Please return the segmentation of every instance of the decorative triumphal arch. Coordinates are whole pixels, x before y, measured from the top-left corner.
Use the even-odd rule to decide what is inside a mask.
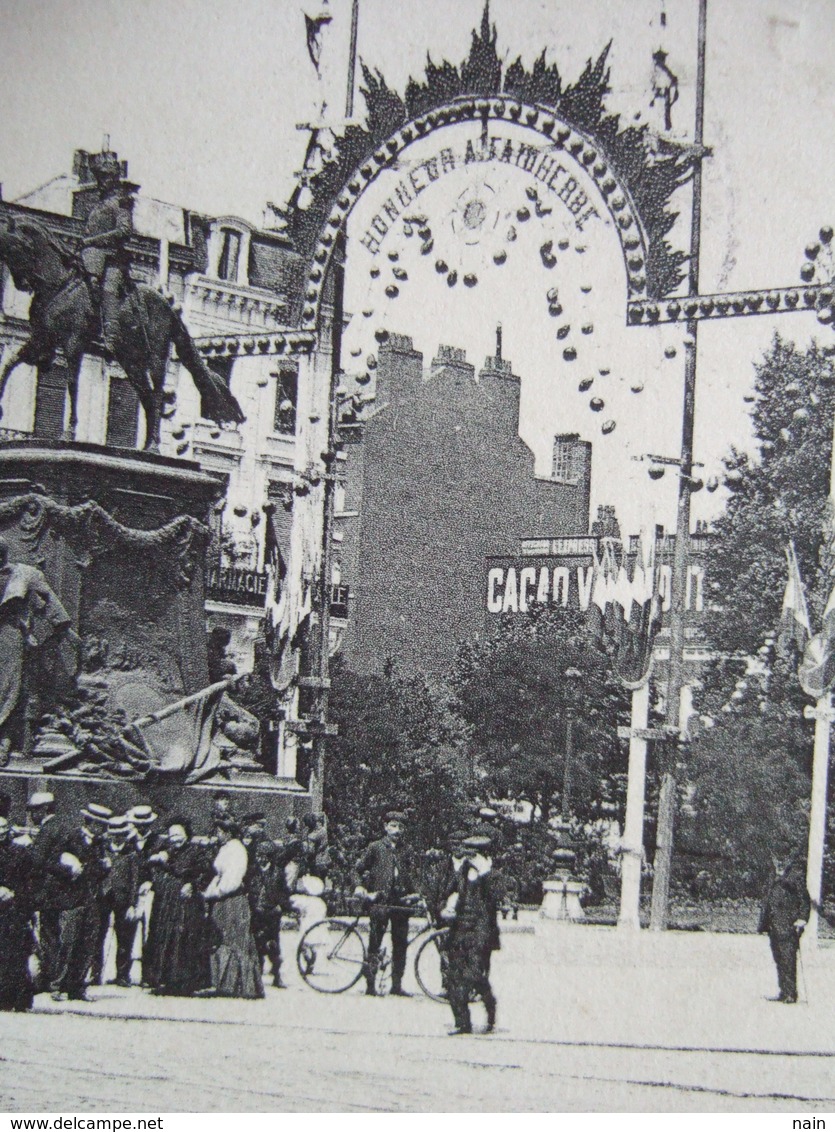
[[[668,104],[664,127],[626,124],[606,110],[608,48],[569,85],[542,54],[530,68],[519,59],[507,66],[499,57],[487,7],[467,58],[460,66],[428,62],[423,80],[410,80],[403,95],[389,88],[380,72],[363,67],[366,123],[351,123],[321,146],[313,129],[305,168],[288,214],[288,231],[305,264],[305,282],[298,309],[298,330],[313,335],[311,399],[305,459],[326,461],[320,487],[306,497],[311,524],[322,537],[321,578],[329,577],[329,522],[333,512],[334,465],[340,424],[344,272],[348,223],[369,189],[384,178],[393,188],[358,239],[372,256],[379,255],[393,226],[412,223],[415,202],[456,169],[493,163],[521,171],[530,179],[528,197],[538,210],[544,199],[557,198],[580,231],[596,217],[616,232],[625,271],[624,324],[635,328],[677,322],[686,327],[681,458],[649,458],[678,468],[679,500],[673,584],[667,726],[653,731],[646,726],[646,681],[633,695],[633,721],[623,736],[630,740],[630,794],[624,842],[624,925],[636,927],[643,817],[643,768],[648,738],[666,742],[680,735],[679,698],[683,676],[683,598],[688,567],[690,493],[704,486],[694,474],[693,432],[698,324],[705,320],[810,311],[825,325],[835,320],[832,274],[815,270],[820,245],[808,249],[801,285],[718,295],[699,293],[699,263],[702,161],[711,154],[703,143],[707,0],[700,0],[695,132],[691,143],[670,132]],[[662,784],[653,926],[665,925],[675,789],[674,760],[667,759]],[[317,670],[301,681],[314,695],[308,719],[321,736],[327,734],[327,602],[320,598],[320,643]],[[689,250],[676,249],[668,239],[676,219],[671,203],[674,192],[692,181]],[[820,893],[822,795],[817,771],[810,846],[810,891]],[[480,127],[460,150],[442,141],[461,124]],[[402,172],[405,160],[429,138],[440,146]],[[429,228],[419,232],[422,254],[439,253]],[[449,264],[439,257],[435,267],[453,285]],[[548,242],[539,249],[546,267],[554,256]],[[830,247],[832,229],[821,229],[821,242]],[[400,292],[393,281],[385,291],[392,300]],[[460,280],[466,286],[476,286],[474,274]],[[828,699],[818,714],[829,719]]]
[[[611,287],[625,286],[622,303],[624,325],[629,303],[658,302],[675,291],[684,279],[685,254],[671,246],[668,238],[676,217],[670,203],[673,193],[690,178],[695,160],[690,146],[660,144],[647,126],[626,125],[604,108],[608,85],[608,47],[572,82],[564,81],[556,66],[541,56],[530,68],[519,59],[506,66],[496,50],[496,34],[486,7],[479,30],[473,32],[470,54],[460,65],[428,62],[423,78],[409,81],[403,96],[390,88],[381,73],[364,67],[362,90],[368,111],[362,125],[351,119],[342,130],[312,127],[307,157],[287,213],[287,232],[303,264],[304,285],[298,301],[296,328],[307,340],[309,353],[301,359],[297,471],[305,480],[303,494],[295,498],[291,587],[298,587],[300,610],[311,604],[320,611],[318,641],[308,670],[298,681],[302,703],[296,705],[297,733],[326,736],[328,624],[326,595],[336,459],[343,410],[347,404],[353,419],[356,402],[346,391],[342,353],[347,228],[374,192],[383,197],[355,241],[374,259],[385,260],[386,240],[395,229],[408,236],[415,212],[450,177],[491,167],[524,176],[529,207],[519,210],[519,222],[559,211],[572,232],[584,237],[592,224],[602,224],[614,234],[623,264],[613,265]],[[442,248],[428,229],[419,231],[422,254],[431,256],[451,287],[458,280],[445,261]],[[485,268],[499,267],[510,253],[515,234],[507,231],[507,246],[492,248]],[[538,250],[546,267],[555,266],[557,248],[545,239]],[[475,273],[461,277],[461,286],[476,286]],[[391,300],[400,292],[394,280],[384,292]],[[565,342],[564,358],[576,356],[575,347]],[[559,309],[549,297],[552,314]]]

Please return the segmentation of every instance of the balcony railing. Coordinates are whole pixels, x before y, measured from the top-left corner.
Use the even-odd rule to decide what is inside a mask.
[[[205,598],[210,601],[248,608],[264,608],[266,601],[268,582],[268,574],[264,572],[216,565],[207,567],[205,575]],[[349,602],[349,587],[344,585],[334,585],[331,590],[330,616],[340,619],[347,619]]]
[[[342,585],[333,585],[331,591],[330,616],[336,618],[347,619],[348,615],[349,597],[349,590],[348,586]]]
[[[0,427],[0,444],[29,439],[33,438],[33,433],[29,432]]]

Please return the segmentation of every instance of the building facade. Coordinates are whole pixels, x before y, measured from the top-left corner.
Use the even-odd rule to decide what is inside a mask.
[[[487,358],[478,372],[460,349],[442,345],[428,368],[408,337],[392,333],[377,352],[376,401],[356,443],[348,445],[335,554],[342,582],[348,584],[350,611],[343,648],[346,663],[355,671],[379,671],[390,657],[402,670],[442,673],[449,668],[462,641],[484,632],[483,583],[485,560],[491,556],[516,554],[523,539],[587,533],[589,522],[591,444],[570,433],[556,438],[561,460],[551,478],[536,477],[533,453],[519,436],[520,380],[502,354],[498,335],[496,354]]]
[[[200,417],[199,397],[186,370],[173,357],[165,383],[176,396],[176,408],[162,421],[161,454],[193,460],[228,477],[229,489],[215,517],[215,543],[207,580],[209,626],[229,629],[231,655],[241,672],[252,667],[254,645],[264,613],[266,523],[272,522],[280,552],[289,558],[298,447],[299,358],[292,324],[297,323],[303,262],[281,230],[255,226],[236,216],[211,217],[136,193],[133,214],[135,233],[129,247],[132,279],[158,287],[182,308],[184,322],[213,367],[229,385],[247,418],[242,425],[224,429]],[[144,423],[137,396],[117,365],[91,353],[83,359],[79,382],[77,440],[131,449],[144,441]],[[64,430],[69,407],[60,358],[49,370],[20,366],[11,376],[4,399],[0,442],[28,436],[58,439]],[[12,203],[0,201],[0,217],[28,217],[62,235],[78,238],[95,192],[89,153],[78,149],[71,170]],[[0,360],[17,348],[27,336],[30,295],[17,290],[6,267],[0,276]],[[338,595],[336,629],[345,610],[344,595]],[[325,322],[333,316],[328,304]]]

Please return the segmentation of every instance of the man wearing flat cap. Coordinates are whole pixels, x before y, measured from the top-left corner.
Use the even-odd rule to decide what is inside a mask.
[[[405,968],[408,937],[409,904],[416,900],[411,854],[401,842],[406,822],[406,816],[398,811],[391,811],[385,815],[385,836],[371,843],[356,866],[361,881],[356,891],[357,895],[366,896],[370,903],[370,927],[368,957],[366,968],[366,995],[376,995],[376,977],[379,966],[380,949],[387,928],[390,924],[392,944],[392,995],[409,996],[401,985]]]
[[[466,838],[462,846],[466,856],[449,893],[441,918],[450,927],[446,947],[448,996],[455,1023],[452,1035],[472,1033],[470,1003],[477,994],[485,1005],[487,1016],[486,1032],[493,1032],[496,1019],[496,1000],[489,981],[489,963],[491,952],[500,947],[496,901],[491,880],[490,837],[476,833]]]

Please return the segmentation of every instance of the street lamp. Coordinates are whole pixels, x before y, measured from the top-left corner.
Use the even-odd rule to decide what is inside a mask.
[[[563,827],[567,827],[571,814],[571,795],[574,747],[574,697],[578,682],[582,677],[582,672],[575,667],[568,667],[564,674],[566,681],[566,705],[565,709],[566,729],[565,754],[562,796],[561,821]]]
[[[584,674],[577,668],[572,666],[564,670],[565,686],[565,719],[566,723],[565,756],[562,793],[561,818],[556,828],[556,846],[551,854],[554,865],[553,875],[543,883],[544,895],[540,915],[547,920],[575,921],[585,918],[579,899],[586,886],[574,878],[573,873],[576,855],[570,830],[571,794],[574,753],[574,701],[578,682]]]

